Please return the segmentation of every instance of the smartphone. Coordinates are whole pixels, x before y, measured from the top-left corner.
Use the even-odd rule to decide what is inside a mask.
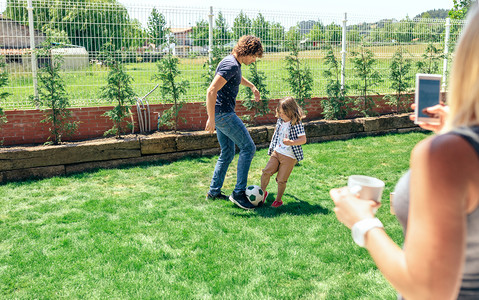
[[[416,74],[416,79],[415,102],[416,107],[415,110],[415,124],[421,123],[440,124],[439,116],[430,114],[426,112],[426,108],[439,104],[440,100],[440,88],[441,80],[442,76],[434,74]]]

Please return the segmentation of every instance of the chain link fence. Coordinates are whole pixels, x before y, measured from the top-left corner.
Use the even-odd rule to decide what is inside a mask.
[[[287,41],[293,39],[299,44],[301,62],[310,69],[313,75],[313,97],[325,96],[326,79],[324,75],[326,49],[331,46],[339,61],[343,58],[344,82],[347,86],[358,80],[351,62],[352,53],[364,46],[372,52],[376,61],[374,67],[385,80],[375,88],[375,92],[383,94],[392,92],[388,76],[392,56],[399,46],[403,47],[406,57],[413,62],[412,73],[421,72],[420,65],[431,64],[434,73],[442,74],[448,69],[456,40],[463,25],[463,21],[439,19],[427,19],[379,20],[369,17],[354,15],[329,15],[313,12],[285,12],[242,10],[223,10],[209,7],[199,8],[159,7],[92,2],[8,0],[0,10],[0,54],[9,73],[9,85],[4,90],[12,95],[0,104],[4,109],[31,108],[30,97],[35,94],[35,69],[48,62],[49,58],[33,56],[32,48],[41,48],[47,43],[54,43],[57,52],[63,59],[62,75],[73,106],[77,107],[110,105],[98,95],[106,84],[108,69],[104,64],[102,52],[106,45],[116,49],[116,54],[126,65],[129,74],[134,78],[133,85],[135,92],[141,97],[158,84],[153,77],[157,72],[156,63],[169,51],[180,58],[182,77],[191,83],[185,100],[193,102],[204,101],[207,84],[209,62],[222,57],[230,52],[238,38],[244,34],[252,34],[261,38],[266,53],[257,65],[258,70],[264,73],[270,98],[280,98],[291,94],[286,79],[285,58],[289,53]],[[156,91],[149,96],[149,103],[162,103],[161,95]],[[248,77],[250,73],[248,66],[243,66],[243,76]],[[244,97],[244,89],[237,98]],[[425,57],[427,51],[433,54]]]

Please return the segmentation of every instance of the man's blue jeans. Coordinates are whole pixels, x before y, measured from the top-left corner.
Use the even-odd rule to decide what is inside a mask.
[[[256,147],[251,137],[244,124],[234,112],[229,113],[215,113],[215,120],[217,135],[221,150],[220,155],[216,164],[210,186],[210,195],[218,195],[221,191],[228,168],[235,155],[235,143],[240,149],[237,167],[237,182],[234,191],[236,193],[246,190],[247,180],[250,165],[256,151]]]

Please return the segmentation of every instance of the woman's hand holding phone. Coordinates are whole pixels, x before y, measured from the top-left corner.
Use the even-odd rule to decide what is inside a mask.
[[[440,104],[432,106],[426,108],[424,113],[434,115],[439,117],[439,124],[433,124],[425,122],[422,122],[418,124],[421,128],[432,131],[436,133],[440,131],[443,128],[445,121],[449,114],[449,107],[443,104]],[[413,122],[415,120],[415,116],[414,114],[410,116],[410,118]],[[414,110],[416,107],[415,103],[410,106]]]

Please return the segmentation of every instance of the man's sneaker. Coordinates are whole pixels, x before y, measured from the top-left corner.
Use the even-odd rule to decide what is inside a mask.
[[[241,208],[246,210],[250,210],[255,208],[255,206],[251,203],[248,200],[244,191],[237,193],[233,192],[229,197],[229,200]]]
[[[228,196],[226,195],[222,192],[221,192],[217,195],[213,195],[208,192],[206,196],[206,200],[228,200]]]

